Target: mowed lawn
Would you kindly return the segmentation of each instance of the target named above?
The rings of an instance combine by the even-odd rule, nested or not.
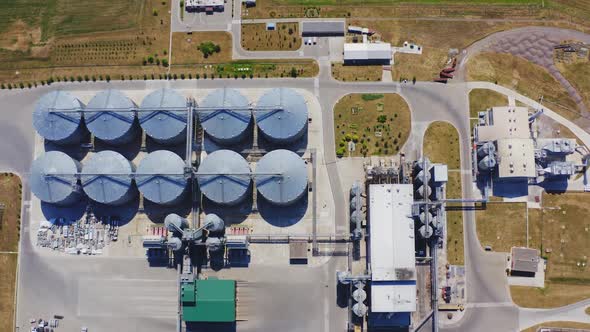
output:
[[[348,142],[353,141],[356,145],[355,151],[351,152],[349,156],[392,155],[397,154],[405,143],[409,135],[411,127],[411,113],[408,105],[402,97],[396,94],[349,94],[341,99],[334,107],[334,120],[336,149],[341,151],[337,155],[348,156]]]
[[[526,247],[526,218],[527,210],[525,203],[520,203],[488,202],[484,210],[476,211],[476,227],[479,240],[482,246],[491,246],[493,251],[500,252],[510,252],[511,247]]]
[[[529,209],[529,217],[530,247],[538,249],[547,260],[547,265],[544,288],[520,287],[511,287],[512,298],[515,303],[524,307],[537,307],[548,308],[562,306],[590,298],[590,272],[587,265],[590,254],[590,221],[586,218],[590,212],[590,196],[586,193],[578,193],[572,192],[563,194],[543,194],[542,201],[542,209]]]
[[[0,220],[0,256],[0,331],[14,331],[14,317],[15,309],[14,307],[18,254],[16,254],[18,247],[20,224],[21,200],[21,183],[20,178],[12,174],[4,173],[0,173],[0,203],[4,206]]]
[[[428,128],[424,136],[423,149],[423,154],[433,162],[447,164],[449,168],[449,178],[446,187],[446,192],[447,198],[461,198],[462,189],[461,182],[460,164],[459,137],[457,130],[451,124],[444,122],[434,122]],[[450,264],[457,265],[464,265],[464,249],[463,218],[462,211],[455,211],[449,210],[447,213],[446,235],[447,255],[447,259]]]

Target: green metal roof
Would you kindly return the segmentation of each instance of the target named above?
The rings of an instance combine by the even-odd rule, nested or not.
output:
[[[227,280],[207,279],[208,280],[196,280],[192,283],[183,284],[181,290],[182,310],[183,320],[189,322],[234,322],[236,319],[236,307],[235,300],[236,296],[235,287],[235,281],[231,280]]]

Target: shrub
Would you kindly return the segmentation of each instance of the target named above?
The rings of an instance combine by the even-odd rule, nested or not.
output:
[[[5,89],[6,87],[4,83],[3,82],[0,86],[1,89]]]
[[[355,144],[356,143],[360,140],[359,139],[358,135],[352,135],[352,140]]]
[[[346,151],[345,147],[341,147],[337,149],[336,152],[337,157],[341,158],[342,157],[343,157]]]
[[[361,98],[365,101],[370,101],[380,99],[384,97],[384,95],[382,94],[362,94]]]
[[[82,82],[83,79],[82,76],[77,76],[76,80],[79,82]]]
[[[200,79],[200,75],[198,72],[195,76],[196,79]]]
[[[90,79],[88,75],[85,75],[84,78],[85,81],[89,81]]]
[[[385,115],[380,115],[377,117],[377,121],[380,123],[385,123],[387,119],[387,116]]]
[[[164,59],[161,61],[162,65],[162,66],[167,67],[168,67],[169,64],[167,59]]]
[[[158,16],[158,12],[155,8],[153,11],[153,16]]]
[[[110,82],[110,79],[111,81],[110,75],[106,75],[106,81],[109,82]]]
[[[352,136],[350,134],[346,134],[345,136],[345,140],[348,142],[350,142],[352,140]]]

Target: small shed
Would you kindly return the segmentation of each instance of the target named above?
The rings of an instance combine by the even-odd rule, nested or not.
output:
[[[276,23],[272,22],[268,22],[267,24],[266,22],[266,30],[269,31],[275,31],[276,29]]]
[[[290,264],[307,264],[308,260],[308,242],[304,240],[302,241],[291,241],[289,244]]]
[[[538,266],[540,261],[539,255],[539,251],[536,249],[521,247],[513,247],[511,250],[511,269],[510,274],[513,276],[517,276],[534,277],[538,270]]]

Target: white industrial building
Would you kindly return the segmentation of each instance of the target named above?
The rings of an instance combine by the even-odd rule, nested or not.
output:
[[[344,64],[353,65],[368,65],[372,64],[377,65],[390,65],[392,57],[392,48],[390,43],[344,43]]]
[[[476,130],[477,140],[481,142],[488,141],[493,141],[501,139],[516,138],[521,139],[530,138],[529,121],[528,108],[524,107],[506,106],[504,107],[494,107],[490,110],[481,118],[480,123]]]
[[[373,327],[397,327],[410,325],[411,312],[416,311],[416,281],[414,221],[412,217],[413,193],[413,186],[409,184],[371,184],[369,188],[370,269],[371,273],[371,299],[369,315],[369,325]]]
[[[220,12],[224,11],[224,0],[185,0],[185,8],[187,12],[208,12],[206,13]]]
[[[497,141],[498,161],[498,176],[505,179],[512,178],[531,178],[536,176],[535,160],[533,140],[524,138],[513,138],[509,139],[501,139]]]

